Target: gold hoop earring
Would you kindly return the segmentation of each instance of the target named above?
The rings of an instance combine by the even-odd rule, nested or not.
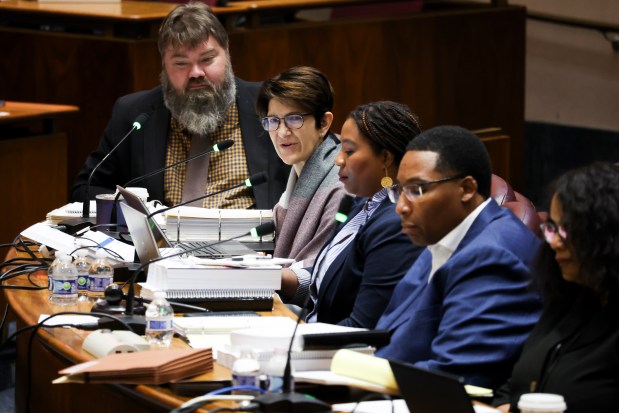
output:
[[[381,179],[381,185],[383,188],[387,188],[392,186],[393,185],[393,181],[391,177],[389,177],[388,172],[386,167],[384,167],[385,172],[385,176]]]

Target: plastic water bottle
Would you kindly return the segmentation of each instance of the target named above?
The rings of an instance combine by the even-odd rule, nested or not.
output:
[[[91,265],[91,261],[87,257],[89,252],[85,249],[80,249],[76,251],[77,258],[74,262],[78,275],[77,281],[78,301],[88,301],[89,284],[89,273]]]
[[[266,391],[273,393],[283,393],[284,375],[287,359],[287,352],[285,349],[277,348],[274,351],[266,366],[264,372],[267,378],[266,387]],[[292,380],[292,370],[290,379]]]
[[[66,254],[61,255],[59,264],[53,269],[53,281],[52,300],[53,304],[65,306],[70,305],[75,305],[77,302],[77,270],[74,264],[71,262],[72,258]]]
[[[232,382],[233,386],[250,386],[258,388],[260,385],[260,378],[261,370],[259,361],[254,356],[252,352],[246,348],[241,349],[239,357],[234,362],[232,368]],[[259,391],[245,390],[234,390],[232,394],[244,394],[257,395]]]
[[[105,289],[109,284],[113,283],[113,268],[107,259],[105,251],[101,249],[97,251],[95,260],[90,267],[89,276],[90,286],[89,284],[88,294],[89,298],[94,300],[99,299],[103,299]]]
[[[148,306],[145,314],[146,324],[146,329],[145,331],[146,339],[151,345],[151,347],[166,348],[170,346],[173,335],[173,323],[174,313],[172,307],[166,298],[166,293],[162,291],[155,291],[154,298]]]
[[[52,301],[53,293],[53,288],[54,284],[53,279],[53,274],[55,269],[60,263],[60,258],[62,255],[66,255],[67,254],[57,251],[55,257],[54,261],[52,262],[48,268],[48,286],[49,300]]]

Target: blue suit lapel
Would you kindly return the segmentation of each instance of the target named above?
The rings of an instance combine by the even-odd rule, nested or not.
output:
[[[492,198],[489,203],[483,209],[477,217],[458,246],[454,254],[456,254],[466,246],[480,234],[492,221],[496,219],[501,212],[501,209]]]
[[[410,309],[428,285],[428,279],[432,264],[432,256],[429,250],[425,249],[405,276],[396,287],[390,303],[385,311],[378,324],[377,328],[393,329],[411,317]],[[458,246],[452,257],[455,255],[479,235],[479,234],[491,221],[495,219],[500,212],[500,208],[492,199],[489,204],[484,208],[475,220]]]

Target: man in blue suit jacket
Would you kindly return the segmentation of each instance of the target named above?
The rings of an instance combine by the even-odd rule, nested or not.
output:
[[[476,136],[461,127],[445,126],[431,129],[421,134],[409,144],[398,173],[399,184],[391,190],[398,197],[397,210],[401,218],[403,230],[417,246],[428,246],[395,289],[392,298],[375,328],[391,330],[391,342],[376,353],[381,357],[413,363],[421,367],[460,375],[468,383],[491,388],[497,387],[507,379],[529,333],[540,314],[539,298],[529,287],[531,276],[530,267],[541,241],[517,218],[507,209],[500,208],[490,196],[491,168],[486,148]]]

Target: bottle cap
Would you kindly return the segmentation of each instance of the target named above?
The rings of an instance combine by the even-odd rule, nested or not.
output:
[[[154,298],[166,298],[166,292],[164,291],[155,291],[154,294]]]
[[[521,395],[518,404],[518,408],[523,412],[556,413],[560,413],[565,411],[567,407],[562,395],[543,393],[530,393]]]
[[[106,251],[102,249],[98,249],[95,254],[97,258],[106,258],[107,256]]]
[[[74,253],[79,257],[85,257],[89,255],[89,251],[85,248],[81,248],[83,249],[79,249]]]

